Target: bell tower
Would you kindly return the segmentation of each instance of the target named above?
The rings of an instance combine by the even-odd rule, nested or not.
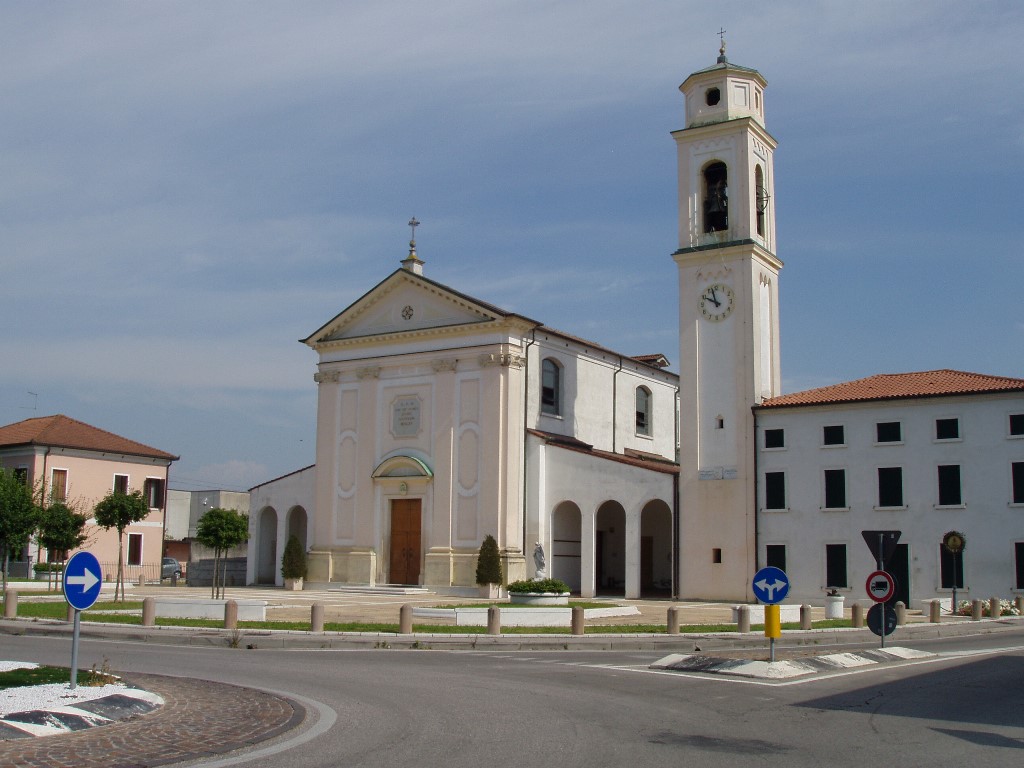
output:
[[[677,145],[679,201],[679,248],[673,255],[679,271],[680,321],[680,466],[679,597],[734,600],[753,599],[749,583],[756,569],[755,519],[757,508],[754,422],[751,407],[780,392],[778,301],[778,278],[782,263],[775,254],[773,137],[766,131],[764,93],[767,83],[758,71],[728,62],[723,41],[716,64],[689,75],[680,87],[685,99],[686,127],[671,133]]]

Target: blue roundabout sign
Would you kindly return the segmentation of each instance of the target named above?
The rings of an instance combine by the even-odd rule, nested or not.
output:
[[[89,552],[82,551],[73,555],[67,562],[64,570],[63,589],[66,600],[72,607],[79,611],[87,610],[95,603],[99,595],[102,584],[102,572],[97,558]]]

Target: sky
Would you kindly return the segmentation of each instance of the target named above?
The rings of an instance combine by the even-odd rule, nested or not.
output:
[[[430,279],[628,355],[665,353],[678,371],[676,158],[670,131],[685,127],[679,85],[690,73],[715,63],[723,27],[729,60],[763,73],[767,129],[777,139],[774,206],[778,238],[783,392],[791,392],[880,373],[948,368],[1024,377],[1024,270],[1018,230],[1024,169],[1023,2],[739,2],[552,0],[409,2],[23,2],[4,0],[0,13],[0,424],[58,412],[180,456],[170,471],[172,488],[242,490],[315,462],[316,354],[299,342],[397,268],[408,251],[410,217],[418,218],[417,249]]]

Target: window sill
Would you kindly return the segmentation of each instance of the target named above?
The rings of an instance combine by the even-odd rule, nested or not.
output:
[[[640,439],[651,441],[653,442],[654,439],[652,435],[643,433],[636,432],[635,436]]]
[[[905,511],[910,508],[906,505],[899,506],[874,506],[872,509],[875,511],[881,511],[885,512],[894,511]]]
[[[762,452],[767,453],[784,451],[788,449],[785,445],[780,447],[768,447],[762,448]]]
[[[1010,434],[1005,438],[1008,440],[1024,440],[1024,434]]]
[[[787,513],[791,510],[788,508],[762,508],[760,511],[763,513]]]
[[[846,507],[822,507],[818,509],[823,512],[850,512],[850,507]]]
[[[936,504],[932,507],[937,510],[954,510],[965,509],[966,505],[962,503],[959,504],[947,505]]]
[[[561,421],[564,420],[563,416],[559,414],[548,413],[546,412],[541,412],[541,418],[548,418],[557,420]]]
[[[957,438],[937,438],[933,439],[933,442],[938,444],[955,443],[959,443],[963,442],[962,436]]]
[[[844,444],[822,444],[820,447],[823,449],[837,449],[846,448],[848,444],[842,443]]]
[[[886,441],[880,442],[876,441],[873,445],[877,447],[892,446],[901,446],[905,445],[904,441]]]

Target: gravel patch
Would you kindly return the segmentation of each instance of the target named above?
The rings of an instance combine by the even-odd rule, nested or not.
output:
[[[116,694],[125,694],[157,704],[163,703],[160,697],[138,689],[130,688],[122,683],[115,683],[98,686],[78,686],[72,691],[69,682],[30,686],[14,687],[0,690],[0,719],[12,713],[36,710],[57,710],[83,702],[91,701]],[[27,662],[0,661],[0,672],[23,668],[36,668],[38,664]]]

